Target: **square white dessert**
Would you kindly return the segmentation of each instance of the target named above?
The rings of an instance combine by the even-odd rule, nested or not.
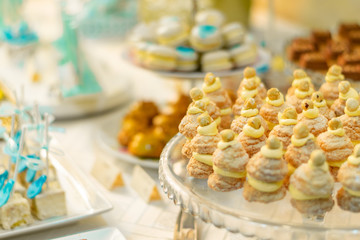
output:
[[[65,193],[61,188],[55,188],[50,186],[46,191],[45,187],[44,190],[31,201],[31,208],[34,216],[41,220],[47,219],[52,217],[63,216],[67,214],[66,204]]]
[[[25,225],[31,224],[33,221],[31,214],[29,202],[18,193],[14,193],[13,195],[4,206],[0,208],[1,216],[1,222],[2,226],[5,230],[9,230],[13,228]]]

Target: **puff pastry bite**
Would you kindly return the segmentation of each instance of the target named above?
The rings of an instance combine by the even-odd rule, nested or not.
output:
[[[344,76],[342,73],[342,69],[340,66],[336,65],[332,65],[329,69],[325,77],[325,83],[322,84],[319,90],[321,92],[322,92],[328,106],[330,107],[335,101],[339,96],[339,91],[338,86],[341,81],[344,80]]]
[[[197,118],[199,125],[197,129],[197,135],[192,139],[190,143],[192,150],[192,156],[189,161],[187,165],[187,171],[190,176],[197,178],[203,179],[207,179],[213,171],[213,163],[212,156],[216,149],[217,145],[220,140],[220,135],[219,135],[216,123],[211,118],[206,111]]]
[[[228,130],[224,130],[220,133],[222,140],[218,143],[216,151],[213,154],[213,168],[214,172],[209,176],[208,182],[208,186],[214,190],[223,192],[230,191],[238,189],[242,187],[245,181],[246,177],[246,165],[249,159],[248,155],[243,147],[241,143],[235,140],[235,134],[232,130],[226,129]]]
[[[330,174],[324,153],[320,150],[315,150],[311,155],[310,160],[295,170],[290,179],[289,191],[291,196],[291,205],[295,208],[305,217],[310,218],[314,217],[320,219],[324,217],[325,213],[331,210],[334,204],[334,202],[331,195],[334,187],[334,181],[332,175]]]
[[[342,188],[338,191],[336,196],[337,202],[340,208],[346,211],[356,212],[360,212],[360,183],[359,179],[360,173],[360,145],[356,145],[353,154],[349,156],[346,162],[341,166],[337,176],[337,178],[342,185]]]
[[[266,96],[265,104],[261,107],[260,111],[260,115],[267,121],[268,127],[270,131],[277,125],[279,124],[278,115],[278,113],[282,113],[287,106],[288,106],[284,101],[284,97],[282,93],[276,88],[272,88],[267,91],[267,98]]]
[[[359,98],[358,92],[353,88],[352,88],[350,83],[347,81],[341,81],[338,86],[339,93],[339,97],[335,101],[331,107],[337,117],[338,117],[344,114],[345,113],[344,110],[345,110],[346,102],[349,98],[353,98],[358,100]]]
[[[246,168],[247,172],[247,180],[244,186],[243,196],[246,200],[266,203],[276,201],[282,199],[286,193],[286,189],[283,183],[288,171],[287,165],[283,157],[282,143],[276,137],[272,136],[267,139],[266,143],[257,154],[252,157],[249,161]]]
[[[263,126],[261,125],[261,121],[259,117],[253,117],[248,119],[247,123],[244,127],[242,132],[238,135],[237,140],[241,142],[245,150],[248,154],[250,158],[255,154],[260,151],[261,147],[264,146],[267,138],[265,134],[265,130]]]

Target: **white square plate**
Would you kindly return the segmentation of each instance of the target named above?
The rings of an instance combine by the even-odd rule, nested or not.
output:
[[[67,216],[56,217],[42,221],[36,220],[31,225],[20,227],[10,230],[6,230],[0,229],[0,239],[4,238],[17,236],[32,232],[56,227],[69,224],[80,220],[86,218],[106,212],[112,209],[112,206],[101,191],[101,188],[91,176],[86,175],[75,166],[67,156],[63,153],[61,148],[56,139],[52,139],[50,148],[53,153],[50,153],[50,161],[56,169],[59,181],[66,194]]]

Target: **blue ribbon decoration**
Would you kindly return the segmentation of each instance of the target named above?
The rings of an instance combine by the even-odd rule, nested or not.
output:
[[[47,176],[45,175],[41,175],[38,179],[31,183],[29,187],[28,188],[27,192],[27,196],[29,199],[33,199],[34,198],[39,194],[41,193],[43,185],[46,181],[47,180]]]

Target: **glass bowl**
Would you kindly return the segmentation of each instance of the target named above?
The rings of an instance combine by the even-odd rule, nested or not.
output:
[[[196,217],[200,218],[205,222],[211,223],[217,227],[224,228],[233,233],[240,233],[248,237],[255,237],[263,239],[360,239],[360,213],[353,213],[341,210],[336,203],[331,211],[327,213],[323,220],[314,220],[305,218],[291,206],[289,192],[282,200],[267,204],[259,203],[250,203],[243,198],[242,189],[230,192],[218,192],[214,191],[207,186],[207,181],[203,179],[196,179],[188,176],[186,171],[187,159],[182,157],[181,150],[182,146],[185,142],[185,138],[180,133],[170,141],[164,149],[161,156],[159,166],[159,178],[163,190],[171,200],[185,211]],[[333,198],[340,186],[336,184],[333,196]]]

